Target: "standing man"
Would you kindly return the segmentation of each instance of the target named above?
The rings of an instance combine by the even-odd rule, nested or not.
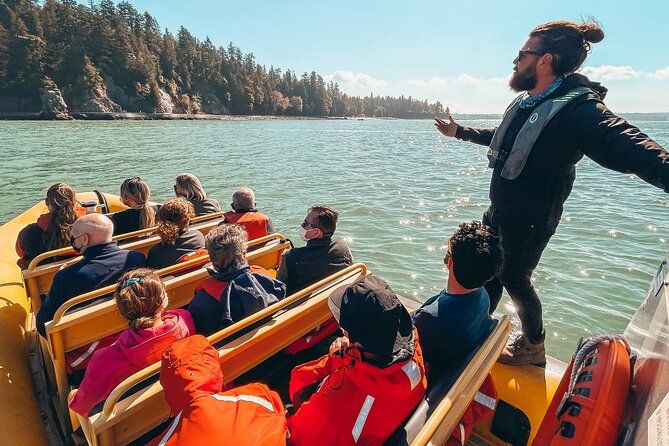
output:
[[[508,107],[497,129],[473,129],[460,126],[451,117],[448,122],[437,119],[436,127],[443,135],[488,146],[489,167],[493,168],[489,195],[491,203],[482,220],[500,235],[504,258],[501,272],[485,286],[489,294],[492,313],[501,299],[502,287],[506,288],[517,309],[523,332],[506,347],[499,361],[511,365],[545,362],[544,333],[541,302],[530,280],[543,252],[560,221],[564,203],[570,194],[575,177],[575,166],[585,154],[600,165],[619,172],[635,174],[645,181],[669,193],[669,155],[666,150],[635,127],[611,112],[603,103],[607,89],[575,72],[583,63],[591,46],[605,38],[599,24],[588,22],[578,24],[565,21],[554,21],[536,27],[514,61],[514,72],[509,83],[512,89],[521,93]]]

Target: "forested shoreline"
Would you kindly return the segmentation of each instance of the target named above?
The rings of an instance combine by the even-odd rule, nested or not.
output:
[[[253,115],[307,117],[350,117],[354,116],[412,118],[424,118],[443,114],[443,104],[403,97],[350,96],[342,92],[336,83],[326,81],[314,71],[298,75],[289,69],[269,68],[256,61],[253,53],[244,53],[232,43],[217,48],[208,37],[202,42],[182,26],[175,34],[161,29],[156,19],[147,12],[140,13],[129,2],[95,1],[82,5],[73,0],[0,0],[0,114],[38,113],[45,118],[67,118],[71,115],[93,113],[121,116],[126,112],[134,113],[196,115]]]

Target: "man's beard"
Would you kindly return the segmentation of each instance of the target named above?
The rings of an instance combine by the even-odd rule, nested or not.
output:
[[[514,72],[509,82],[509,85],[512,90],[519,92],[531,90],[535,87],[537,83],[536,72],[536,63],[528,66],[522,71],[518,71]]]

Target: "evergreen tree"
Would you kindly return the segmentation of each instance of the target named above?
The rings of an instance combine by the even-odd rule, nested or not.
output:
[[[110,96],[128,111],[148,110],[157,105],[166,92],[180,109],[186,112],[208,111],[207,104],[222,104],[227,112],[235,114],[283,114],[295,116],[331,117],[363,115],[426,118],[443,112],[443,104],[403,97],[397,98],[370,95],[363,98],[347,96],[334,81],[327,83],[315,70],[298,77],[293,71],[264,66],[256,62],[254,53],[244,53],[232,43],[218,49],[208,37],[201,42],[182,26],[174,37],[167,29],[163,34],[156,19],[147,12],[139,13],[129,1],[91,0],[87,6],[71,0],[0,0],[0,98],[5,97],[34,99],[45,82],[58,84],[68,103],[101,91],[106,83],[113,87]]]

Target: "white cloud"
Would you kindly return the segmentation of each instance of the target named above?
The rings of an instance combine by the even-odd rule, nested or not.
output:
[[[456,79],[459,83],[466,85],[476,86],[495,85],[502,85],[508,83],[508,78],[494,77],[486,79],[480,78],[475,77],[465,73],[458,76]]]
[[[485,84],[486,80],[479,78],[477,78],[468,74],[462,74],[457,77],[457,81],[460,83],[467,85],[471,85],[478,86]]]
[[[355,73],[351,71],[339,70],[331,74],[325,76],[324,79],[326,82],[333,81],[337,83],[342,87],[351,87],[349,88],[363,87],[369,90],[370,88],[374,90],[387,86],[387,81],[377,79],[365,73]]]
[[[598,67],[584,67],[581,71],[583,74],[594,80],[624,80],[638,78],[642,73],[633,69],[631,66],[621,66],[603,65]]]
[[[407,82],[410,86],[419,87],[425,87],[429,88],[436,87],[442,87],[448,85],[455,85],[478,86],[478,87],[492,85],[503,85],[508,82],[508,78],[495,77],[486,79],[482,78],[478,78],[468,74],[464,73],[452,79],[446,78],[434,77],[429,80],[408,80]]]
[[[422,80],[409,80],[406,82],[410,85],[420,87],[424,87],[443,86],[448,84],[449,82],[447,78],[434,77],[428,81]]]
[[[669,79],[669,66],[661,69],[659,69],[647,75],[650,78],[657,80],[664,80]]]

